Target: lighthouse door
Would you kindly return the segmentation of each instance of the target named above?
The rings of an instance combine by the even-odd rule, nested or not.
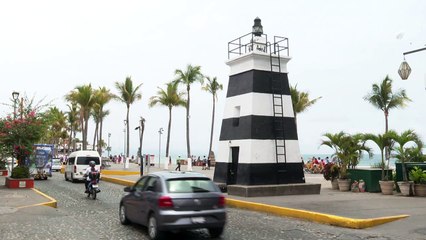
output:
[[[231,147],[231,162],[229,167],[228,170],[227,185],[237,184],[236,183],[237,177],[238,163],[239,151],[239,147]]]

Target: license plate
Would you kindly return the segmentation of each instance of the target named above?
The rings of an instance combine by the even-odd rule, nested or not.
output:
[[[98,186],[99,185],[95,184],[91,186],[94,188],[98,188]]]
[[[192,217],[192,222],[196,224],[197,223],[205,223],[205,218],[203,217]]]

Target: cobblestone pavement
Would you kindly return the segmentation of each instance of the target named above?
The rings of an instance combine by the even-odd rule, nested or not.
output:
[[[118,203],[123,193],[123,186],[105,182],[100,183],[101,192],[96,200],[89,199],[83,194],[84,188],[83,183],[73,183],[64,181],[63,175],[55,172],[53,177],[46,181],[37,181],[35,187],[58,201],[58,208],[42,207],[34,207],[21,209],[13,213],[0,214],[0,227],[1,239],[124,239],[147,239],[146,228],[136,225],[124,226],[119,223],[118,216]],[[289,218],[279,217],[261,213],[229,208],[228,213],[228,222],[222,239],[249,240],[302,239],[373,239],[377,240],[386,239],[405,239],[391,236],[383,237],[365,230],[346,229]],[[166,239],[209,239],[206,229],[175,234],[170,234]]]

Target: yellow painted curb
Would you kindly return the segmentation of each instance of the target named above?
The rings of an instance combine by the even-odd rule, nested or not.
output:
[[[360,219],[356,219],[327,214],[296,209],[287,208],[263,204],[259,203],[249,202],[233,199],[227,198],[226,201],[227,205],[235,207],[240,208],[270,213],[283,216],[298,218],[316,222],[326,224],[333,225],[341,227],[357,229],[369,228],[375,226],[400,219],[408,217],[410,215],[403,215],[384,217],[378,218]]]
[[[259,203],[245,201],[228,198],[226,198],[226,202],[228,206],[239,208],[246,209],[274,214],[282,216],[291,217],[307,220],[324,224],[327,224],[342,227],[356,229],[360,229],[372,227],[404,218],[409,217],[409,215],[402,215],[383,217],[378,218],[360,219],[356,219],[321,213],[275,206]],[[128,186],[132,186],[136,182],[132,181],[109,177],[103,177],[102,179],[106,181],[122,185]]]
[[[23,208],[37,206],[47,206],[55,208],[57,208],[57,201],[53,198],[34,188],[32,188],[32,190],[46,198],[50,200],[51,201],[47,202],[36,204],[24,206],[18,207],[16,208]]]
[[[126,186],[133,186],[135,182],[130,180],[124,180],[122,179],[110,177],[104,176],[103,175],[102,180],[105,181],[110,182]]]
[[[138,171],[132,171],[116,170],[103,170],[101,171],[102,175],[138,175],[141,173]]]

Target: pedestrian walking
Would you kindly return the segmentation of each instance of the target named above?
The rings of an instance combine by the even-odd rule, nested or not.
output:
[[[176,166],[175,171],[181,171],[181,165],[180,160],[177,160],[177,168]]]

